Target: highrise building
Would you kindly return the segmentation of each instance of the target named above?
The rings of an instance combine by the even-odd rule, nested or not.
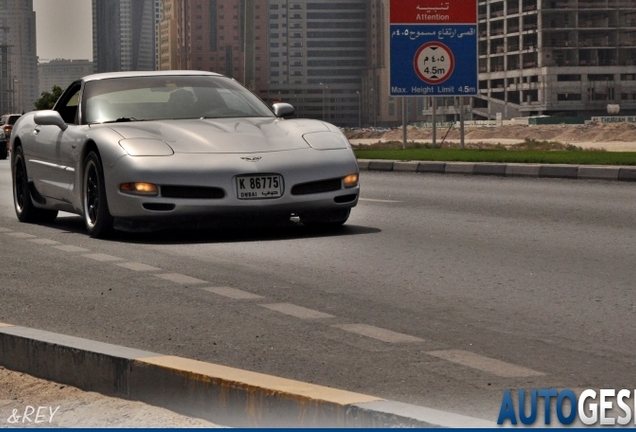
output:
[[[92,0],[93,14],[93,58],[96,72],[147,70],[155,70],[157,65],[156,54],[156,47],[157,28],[160,17],[158,13],[160,6],[160,0]]]
[[[267,52],[269,60],[268,75],[270,100],[282,100],[292,103],[300,116],[318,118],[343,126],[357,126],[359,122],[360,93],[362,77],[367,64],[367,0],[293,0],[269,0],[269,24]]]
[[[534,115],[585,116],[607,114],[607,105],[620,105],[622,114],[636,113],[636,1],[630,0],[479,0],[479,45],[480,97],[475,102],[475,113],[485,118],[494,118],[498,112],[505,118]]]
[[[53,86],[59,86],[64,90],[74,81],[86,75],[93,73],[94,66],[92,61],[86,60],[55,59],[48,62],[39,64],[39,93],[52,91]]]
[[[34,102],[39,98],[38,85],[38,74],[36,38],[36,19],[32,0],[4,0],[0,6],[0,113],[29,111],[34,109]]]
[[[160,35],[161,69],[196,69],[214,71],[237,79],[268,102],[285,101],[293,104],[299,116],[323,119],[342,125],[356,126],[360,120],[359,108],[362,76],[367,65],[367,0],[349,0],[345,2],[338,0],[165,0]]]

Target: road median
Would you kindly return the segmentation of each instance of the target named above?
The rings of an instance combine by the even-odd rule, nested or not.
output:
[[[632,182],[636,181],[636,167],[628,166],[555,165],[551,164],[519,164],[448,162],[418,161],[400,161],[369,159],[358,159],[360,171],[406,172],[472,175],[510,177],[561,178],[567,179],[590,180],[604,180]]]

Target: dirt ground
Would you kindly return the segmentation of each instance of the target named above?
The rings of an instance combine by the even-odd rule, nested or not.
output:
[[[57,428],[212,428],[219,426],[204,420],[186,417],[167,410],[142,403],[107,397],[97,393],[82,391],[76,388],[39,379],[0,367],[0,428],[50,427]]]
[[[636,123],[628,123],[602,124],[595,123],[583,125],[537,125],[533,126],[519,125],[514,125],[495,127],[479,127],[473,126],[465,128],[465,142],[468,147],[486,148],[501,145],[508,147],[523,144],[528,140],[552,142],[561,144],[554,149],[564,148],[571,145],[585,149],[600,149],[608,151],[636,151]],[[385,145],[390,142],[402,142],[402,128],[388,131],[355,130],[344,132],[355,147],[378,146]],[[437,129],[437,145],[444,143],[444,147],[451,147],[458,146],[460,135],[459,127]],[[432,128],[418,128],[410,126],[407,129],[407,142],[432,143]]]

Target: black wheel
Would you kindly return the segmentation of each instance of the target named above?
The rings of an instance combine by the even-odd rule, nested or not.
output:
[[[29,188],[26,164],[23,153],[22,148],[18,146],[14,151],[12,170],[13,194],[15,211],[18,218],[21,222],[38,223],[38,222],[45,223],[54,221],[58,213],[56,210],[42,209],[35,207],[32,201]]]
[[[300,216],[300,220],[306,227],[321,229],[333,229],[342,226],[347,220],[350,214],[351,209],[341,209],[337,210],[313,212],[301,215]]]
[[[83,206],[85,223],[89,236],[96,238],[102,238],[106,237],[112,232],[113,226],[113,219],[109,211],[106,195],[104,176],[101,161],[98,155],[94,152],[90,152],[87,156],[84,163],[83,188]]]

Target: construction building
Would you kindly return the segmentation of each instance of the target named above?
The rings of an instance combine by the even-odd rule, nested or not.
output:
[[[607,114],[607,105],[619,105],[621,113],[634,115],[636,110],[636,1],[629,0],[480,0],[478,7],[480,41],[479,46],[480,97],[476,98],[473,110],[474,116],[493,119],[500,113],[505,118],[542,115],[565,117],[584,117]]]

